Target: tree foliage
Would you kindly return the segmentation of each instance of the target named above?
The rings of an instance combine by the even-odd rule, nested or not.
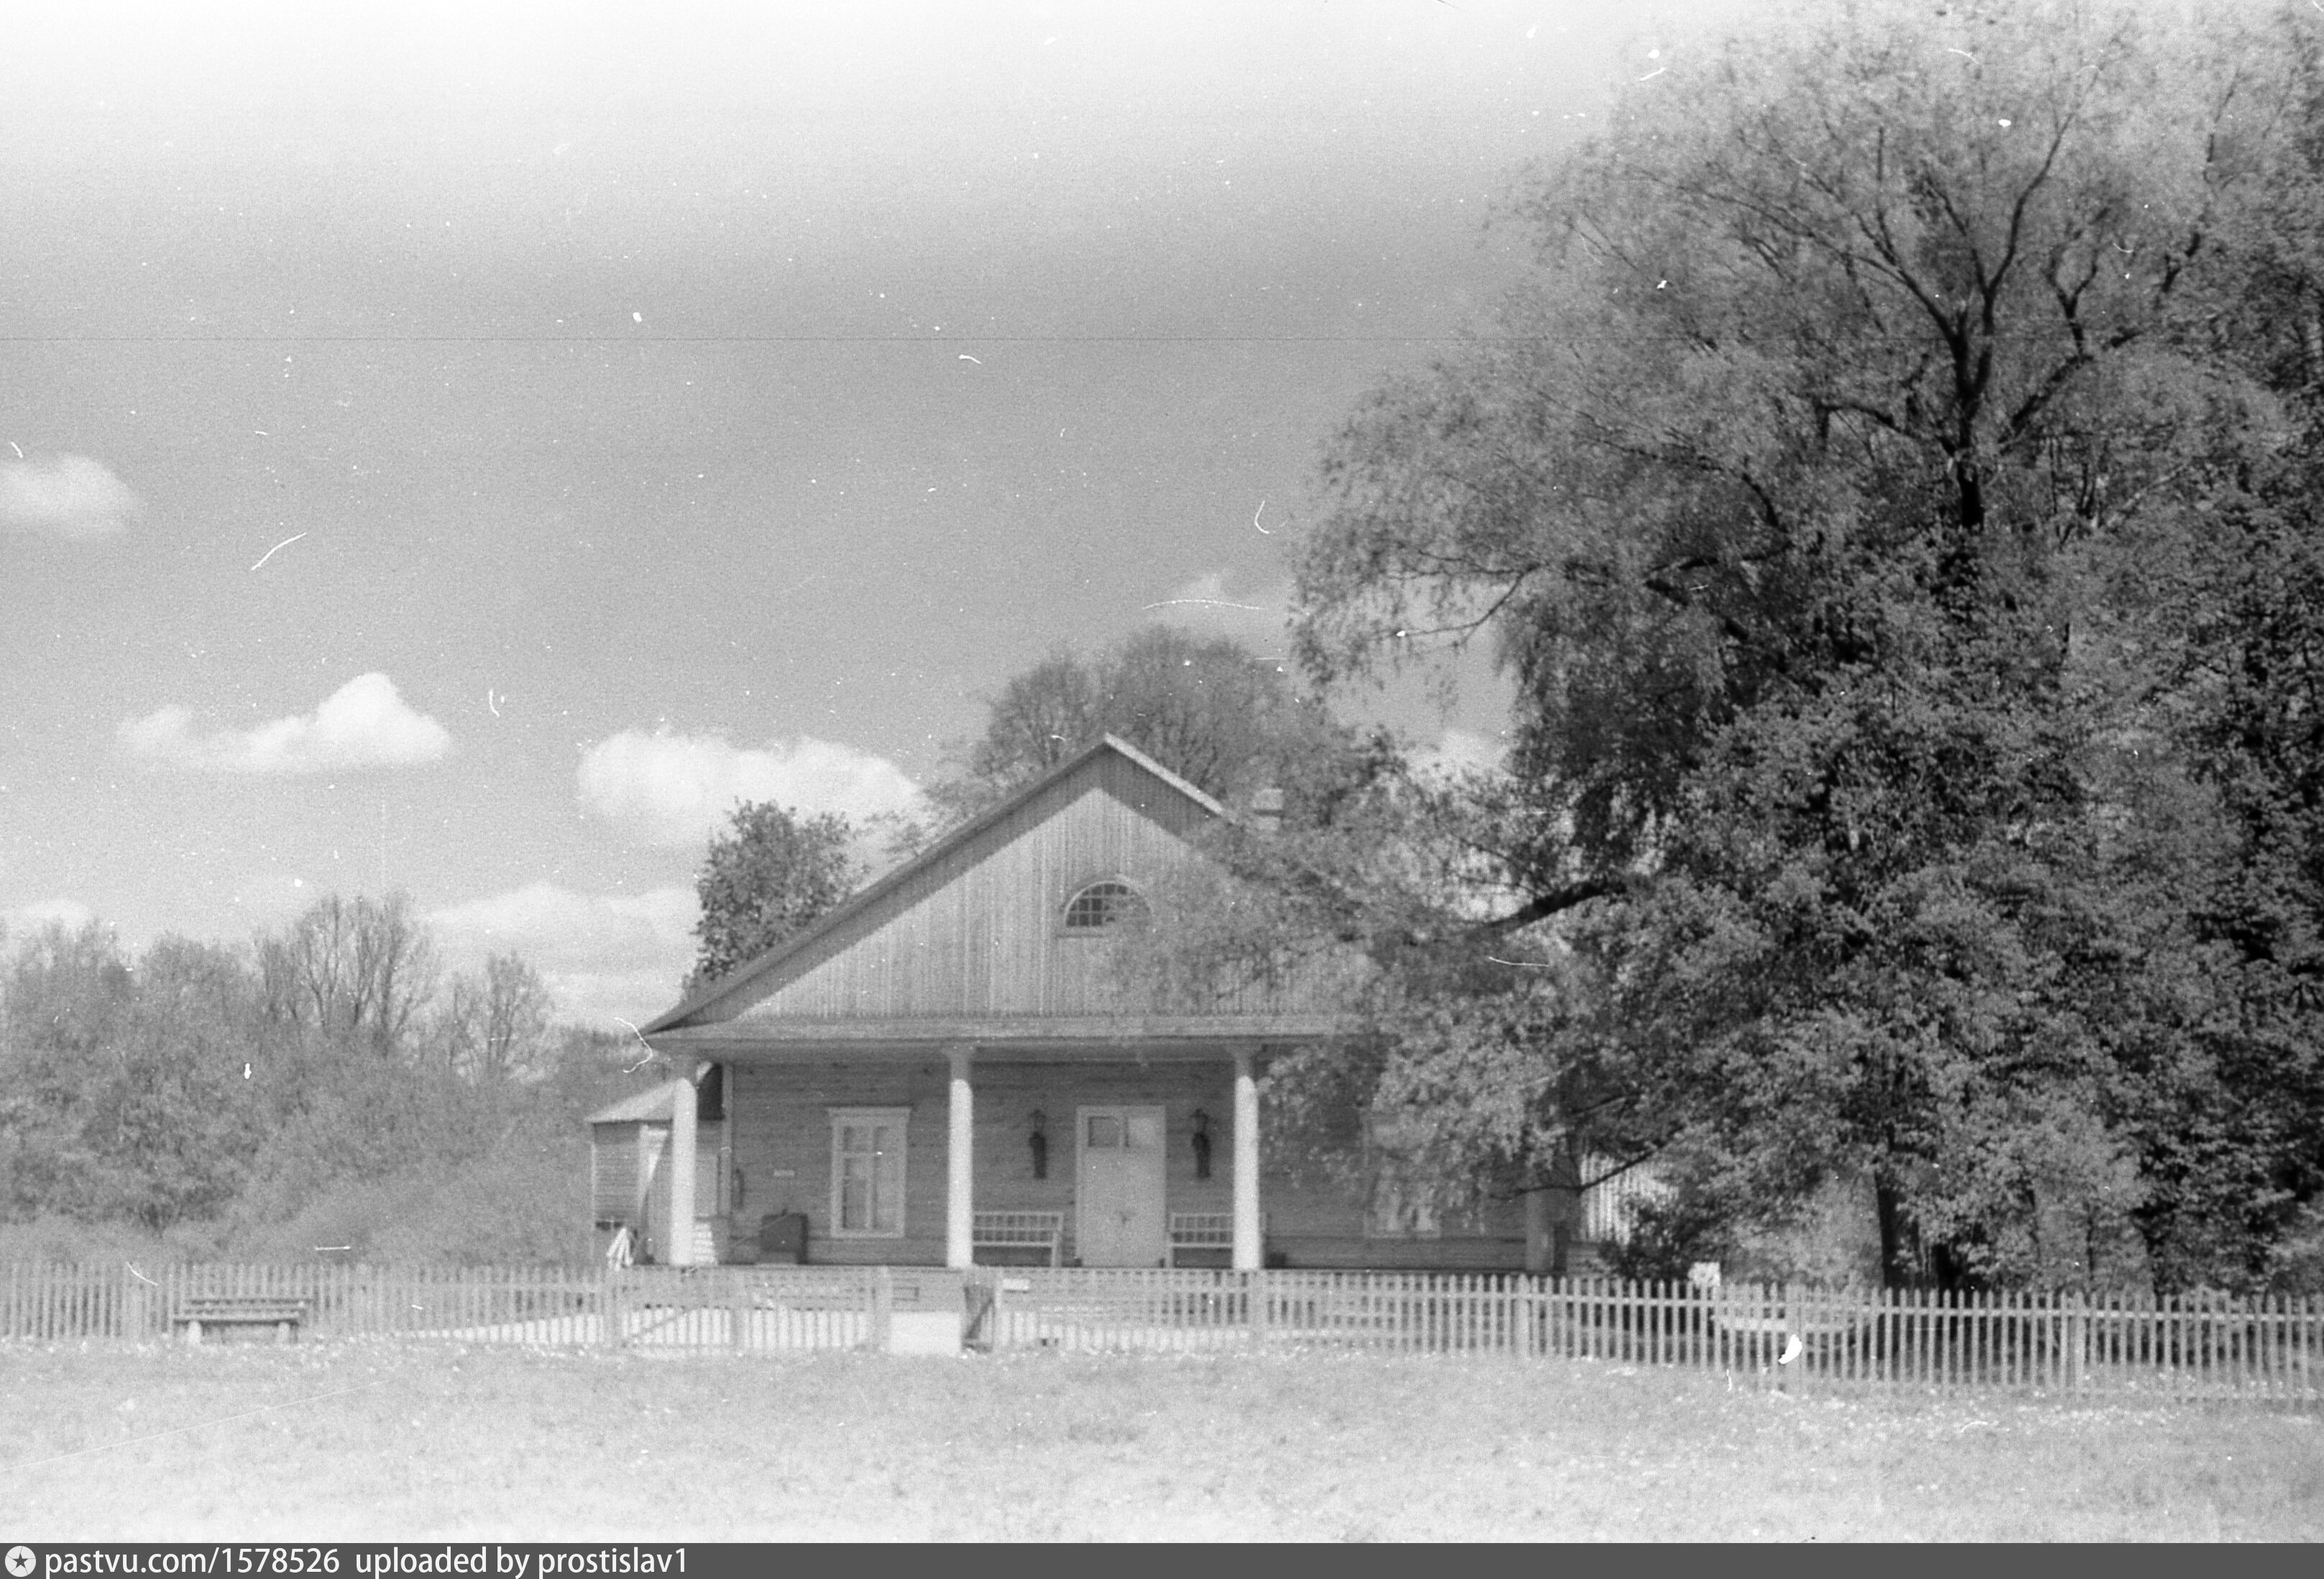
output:
[[[986,728],[929,794],[944,822],[963,821],[1111,734],[1224,802],[1240,805],[1258,788],[1291,786],[1317,758],[1347,749],[1347,738],[1314,700],[1298,696],[1280,664],[1263,660],[1229,638],[1201,639],[1172,626],[1152,625],[1132,633],[1115,647],[1087,660],[1063,649],[1011,679],[990,704]]]
[[[696,928],[699,946],[688,988],[719,978],[806,927],[845,899],[855,882],[849,823],[835,812],[808,817],[770,802],[739,804],[731,817],[729,826],[713,838],[696,881],[701,912]]]
[[[1355,415],[1326,462],[1330,508],[1301,564],[1301,657],[1325,679],[1393,664],[1426,637],[1489,638],[1519,687],[1509,773],[1399,806],[1407,837],[1467,854],[1457,891],[1369,880],[1309,883],[1317,928],[1364,939],[1382,965],[1377,1093],[1430,1106],[1452,1169],[1548,1179],[1580,1156],[1662,1157],[1738,1214],[1777,1214],[1838,1176],[1872,1185],[1892,1279],[2095,1276],[2128,1251],[2157,1281],[2264,1279],[2283,1223],[2324,1186],[2324,1088],[2318,1085],[2314,547],[2319,82],[2313,22],[2288,11],[2267,36],[2080,7],[1855,11],[1767,31],[1632,87],[1607,133],[1533,177],[1516,208],[1540,244],[1536,282],[1463,355],[1386,389]]]
[[[479,976],[455,975],[448,995],[435,991],[435,947],[404,895],[384,899],[324,897],[290,922],[239,947],[163,936],[132,958],[107,928],[51,926],[17,940],[0,971],[0,1222],[51,1215],[162,1233],[204,1225],[264,1236],[266,1223],[295,1219],[318,1199],[399,1177],[439,1179],[503,1161],[514,1136],[532,1154],[546,1132],[568,1148],[595,1091],[616,1084],[605,1049],[584,1034],[549,1028],[553,1003],[537,972],[512,953],[493,956]]]

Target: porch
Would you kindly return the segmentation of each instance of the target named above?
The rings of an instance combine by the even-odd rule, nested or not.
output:
[[[819,1265],[1206,1267],[1255,1271],[1266,1264],[1258,1090],[1262,1048],[1248,1046],[1034,1048],[955,1043],[867,1057],[861,1048],[722,1049],[659,1091],[650,1107],[669,1127],[634,1172],[645,1184],[637,1212],[646,1260],[669,1266],[807,1262]],[[691,1233],[669,1203],[695,1203]],[[608,1161],[600,1177],[633,1177]]]

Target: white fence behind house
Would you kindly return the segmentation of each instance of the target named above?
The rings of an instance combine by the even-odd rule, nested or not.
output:
[[[978,1268],[966,1274],[905,1268],[507,1269],[202,1265],[143,1268],[14,1264],[0,1270],[0,1340],[152,1342],[171,1335],[189,1299],[224,1297],[306,1301],[300,1336],[765,1353],[879,1346],[891,1309],[960,1307],[972,1344],[998,1349],[1378,1351],[1575,1361],[1712,1371],[1762,1386],[1976,1389],[2256,1399],[2311,1406],[2324,1399],[2324,1299],[2198,1294],[2161,1298],[1692,1285],[1420,1273]]]

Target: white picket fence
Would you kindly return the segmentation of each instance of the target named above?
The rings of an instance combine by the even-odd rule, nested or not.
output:
[[[0,1342],[153,1341],[187,1335],[198,1311],[213,1336],[234,1332],[239,1307],[253,1335],[768,1352],[885,1346],[902,1312],[954,1313],[972,1346],[1007,1350],[1371,1350],[1706,1370],[1787,1387],[1873,1385],[2023,1390],[2318,1402],[2324,1369],[2324,1300],[2202,1294],[2157,1298],[1635,1283],[1504,1276],[1289,1270],[864,1268],[529,1269],[115,1264],[111,1266],[11,1265],[0,1271]]]

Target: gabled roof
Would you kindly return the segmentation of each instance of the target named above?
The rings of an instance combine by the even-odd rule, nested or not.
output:
[[[648,1036],[681,1026],[723,1001],[746,991],[911,882],[918,874],[984,836],[1020,808],[1107,753],[1118,756],[1197,806],[1211,817],[1231,820],[1231,814],[1218,800],[1120,738],[1110,734],[968,820],[777,946],[687,995],[679,1003],[646,1025],[642,1033]]]

